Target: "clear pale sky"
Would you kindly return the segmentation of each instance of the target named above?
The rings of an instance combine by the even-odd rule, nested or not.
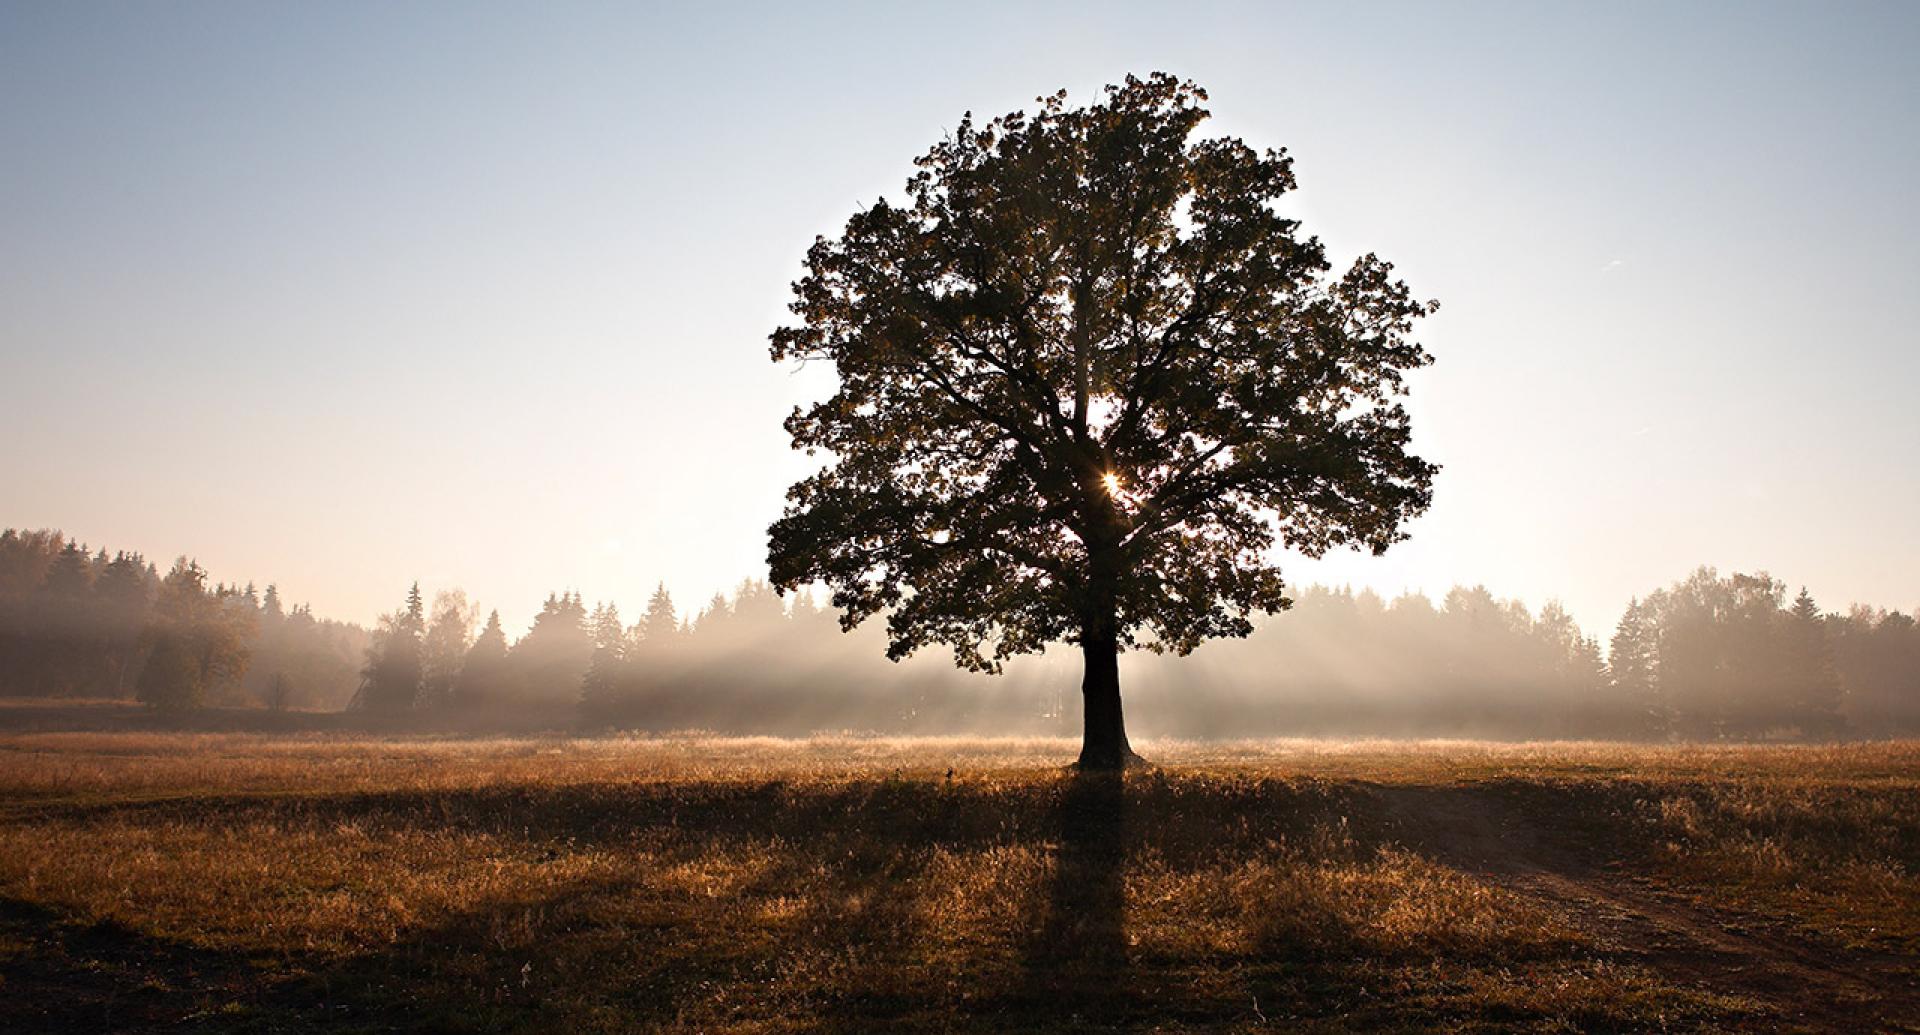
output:
[[[0,526],[57,526],[96,545],[195,556],[219,579],[273,581],[323,614],[365,622],[399,602],[408,582],[466,589],[520,630],[549,591],[570,588],[636,612],[658,579],[687,604],[764,570],[764,529],[805,461],[787,452],[780,419],[822,381],[771,365],[765,351],[807,244],[880,195],[898,196],[912,161],[967,109],[991,117],[1063,86],[1081,101],[1130,72],[1173,71],[1210,90],[1214,132],[1292,151],[1302,184],[1295,208],[1340,258],[1377,250],[1442,309],[1420,335],[1440,362],[1414,380],[1417,440],[1442,471],[1433,509],[1388,556],[1295,564],[1293,576],[1398,590],[1477,583],[1535,605],[1558,597],[1591,632],[1606,633],[1627,601],[1703,565],[1772,572],[1831,606],[1920,604],[1920,406],[1920,4],[1121,5],[797,5],[67,4],[7,2],[0,17]]]

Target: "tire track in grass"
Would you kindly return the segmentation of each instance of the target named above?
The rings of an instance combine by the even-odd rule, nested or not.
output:
[[[1537,901],[1574,928],[1590,934],[1606,950],[1642,964],[1668,979],[1757,1000],[1778,1012],[1784,1029],[1841,1032],[1920,1032],[1920,994],[1914,987],[1916,961],[1907,957],[1816,946],[1789,935],[1766,931],[1658,893],[1624,876],[1600,869],[1531,821],[1493,789],[1456,786],[1375,786],[1393,835],[1406,846],[1444,864]]]

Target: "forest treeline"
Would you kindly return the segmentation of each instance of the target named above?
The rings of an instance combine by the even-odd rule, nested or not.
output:
[[[598,728],[800,734],[818,731],[1068,733],[1078,724],[1078,656],[1071,651],[1016,661],[998,678],[958,672],[936,650],[895,665],[885,660],[885,635],[873,622],[843,635],[836,617],[804,593],[787,602],[757,579],[684,614],[661,587],[631,624],[609,602],[590,606],[575,592],[551,595],[527,631],[515,638],[456,589],[427,600],[415,585],[373,629],[317,618],[306,605],[286,607],[277,589],[217,583],[185,557],[162,570],[137,554],[89,549],[50,530],[0,532],[0,693],[14,696],[135,699],[165,710],[214,705],[339,710],[471,726],[508,718]],[[1536,611],[1478,588],[1456,588],[1437,603],[1417,593],[1386,600],[1370,592],[1307,586],[1287,613],[1260,621],[1251,638],[1210,643],[1188,659],[1130,654],[1123,665],[1131,721],[1145,735],[1220,736],[1343,734],[1734,739],[1920,735],[1920,631],[1911,615],[1858,606],[1832,613],[1765,574],[1723,576],[1708,568],[1632,602],[1604,645],[1553,603]]]
[[[279,707],[337,708],[356,683],[369,635],[357,625],[317,618],[306,604],[286,607],[276,589],[209,583],[207,571],[183,557],[163,572],[138,553],[93,551],[52,531],[0,531],[0,693],[12,696],[83,698],[134,698],[165,708],[263,703]]]

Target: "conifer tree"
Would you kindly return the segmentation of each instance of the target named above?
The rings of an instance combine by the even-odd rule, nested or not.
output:
[[[367,653],[359,704],[368,710],[391,713],[413,709],[420,702],[423,667],[424,602],[416,581],[411,587],[402,610],[382,617]]]
[[[582,703],[591,710],[617,697],[625,678],[626,658],[626,635],[616,606],[610,603],[599,603],[588,621],[594,649],[581,688]]]
[[[1833,735],[1840,730],[1842,690],[1825,619],[1804,585],[1788,611],[1786,646],[1789,658],[1787,668],[1792,681],[1794,710],[1801,718],[1803,732],[1809,735]]]
[[[587,612],[578,593],[550,595],[526,636],[513,646],[508,657],[512,693],[526,702],[543,701],[575,701],[593,653],[593,638],[587,626]]]
[[[503,688],[507,665],[508,647],[497,609],[491,611],[484,627],[467,652],[453,694],[454,701],[464,708],[497,699]]]
[[[1635,597],[1629,604],[1618,625],[1610,643],[1607,665],[1608,675],[1616,693],[1625,700],[1630,711],[1643,726],[1643,732],[1662,732],[1667,724],[1666,711],[1659,698],[1656,664],[1656,631],[1648,607]]]
[[[638,645],[649,652],[667,649],[677,640],[681,630],[672,599],[663,582],[659,583],[651,596],[646,610],[641,620],[636,626]]]

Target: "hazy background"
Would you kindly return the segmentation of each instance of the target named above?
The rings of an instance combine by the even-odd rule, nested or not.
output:
[[[462,586],[519,631],[550,591],[568,586],[636,612],[658,579],[690,604],[763,569],[764,530],[804,461],[787,453],[779,419],[822,382],[769,364],[764,347],[808,243],[881,194],[897,195],[912,161],[967,109],[991,117],[1064,85],[1081,101],[1122,75],[1162,69],[1197,79],[1213,94],[1211,131],[1292,150],[1299,162],[1298,212],[1340,258],[1375,249],[1444,308],[1421,335],[1440,363],[1414,382],[1419,445],[1443,465],[1433,510],[1389,556],[1297,565],[1296,578],[1441,594],[1458,581],[1535,602],[1558,596],[1585,629],[1604,636],[1628,598],[1708,564],[1806,582],[1823,604],[1920,602],[1916,293],[1920,223],[1920,5],[1418,5],[1334,11],[1276,5],[769,5],[644,12],[627,5],[1,5],[0,19],[0,521],[166,556],[188,550],[222,580],[270,579],[321,614],[364,623],[394,606],[407,581]]]

